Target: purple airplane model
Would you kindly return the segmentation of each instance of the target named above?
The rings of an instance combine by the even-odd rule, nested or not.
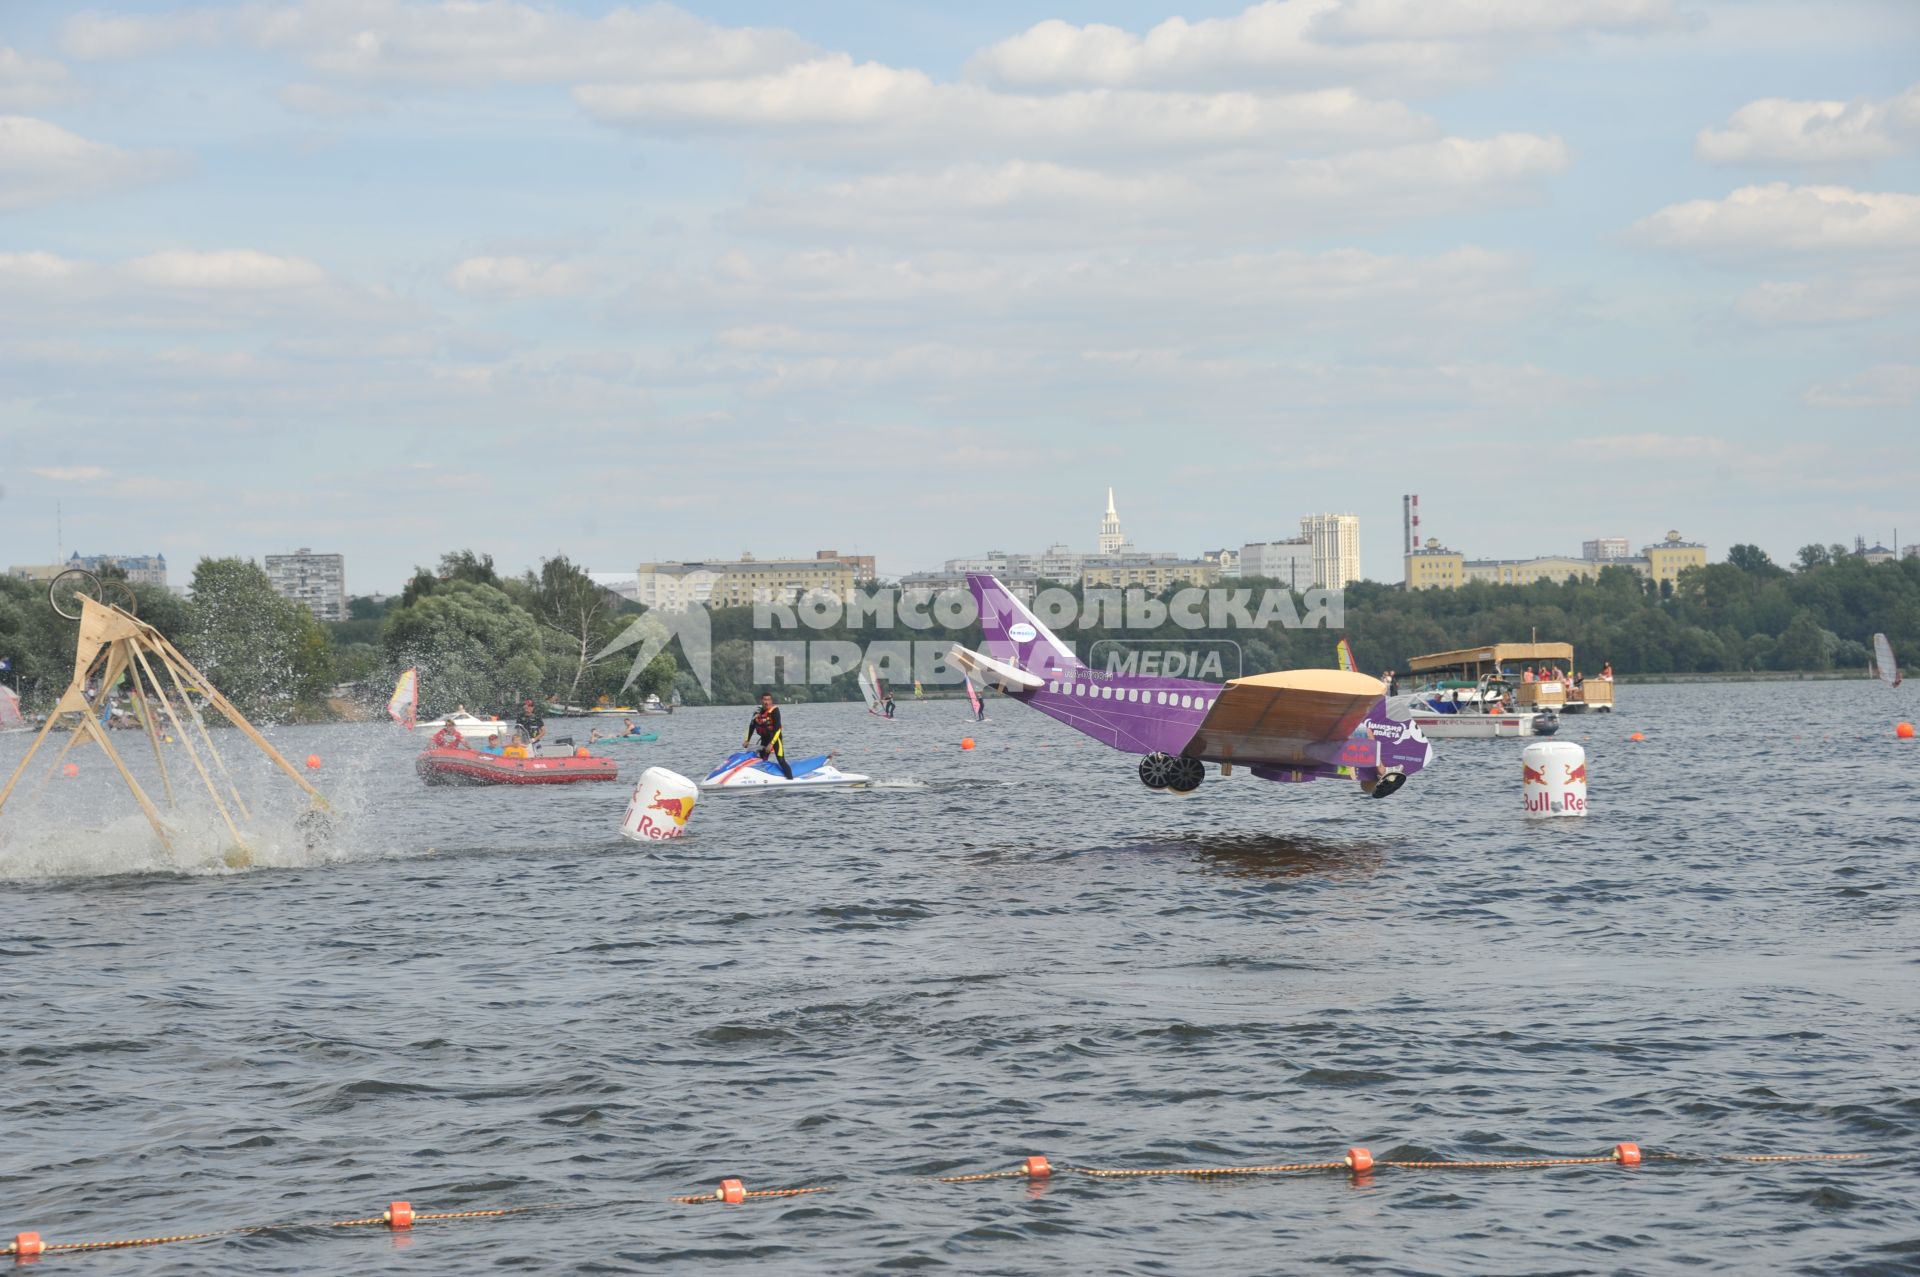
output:
[[[1142,755],[1139,777],[1151,790],[1191,793],[1203,782],[1206,762],[1218,764],[1224,776],[1240,765],[1262,779],[1291,782],[1351,776],[1371,798],[1388,797],[1431,760],[1431,746],[1413,724],[1389,719],[1381,680],[1345,670],[1294,670],[1245,677],[1218,684],[1195,680],[1101,672],[1085,665],[992,575],[968,574],[968,583],[978,605],[986,653],[955,645],[950,658],[971,676],[1115,749]]]

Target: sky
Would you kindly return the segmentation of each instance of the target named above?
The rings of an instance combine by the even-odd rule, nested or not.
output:
[[[1262,3],[695,4],[625,6],[509,0],[266,0],[229,4],[0,2],[0,567],[72,553],[166,553],[176,584],[202,555],[344,552],[350,592],[387,592],[452,548],[484,551],[513,572],[560,552],[600,573],[655,559],[868,552],[889,575],[992,549],[1093,548],[1108,485],[1135,545],[1185,553],[1296,534],[1303,513],[1358,514],[1367,576],[1399,580],[1401,494],[1420,494],[1424,532],[1475,558],[1574,553],[1593,536],[1757,543],[1784,562],[1805,542],[1920,540],[1920,10],[1906,0],[1275,0]]]

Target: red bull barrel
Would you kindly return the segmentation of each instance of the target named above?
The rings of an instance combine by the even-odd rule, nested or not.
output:
[[[694,810],[698,794],[697,783],[686,777],[663,767],[649,767],[639,777],[621,824],[621,835],[635,841],[654,842],[677,838],[683,835]]]
[[[1523,797],[1528,817],[1584,816],[1588,813],[1587,794],[1587,764],[1583,747],[1568,741],[1542,741],[1527,745],[1522,752]]]

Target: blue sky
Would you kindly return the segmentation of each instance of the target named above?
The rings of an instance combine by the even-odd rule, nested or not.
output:
[[[199,555],[343,551],[354,591],[388,590],[448,548],[475,547],[515,570],[561,550],[603,572],[654,558],[860,550],[894,573],[989,549],[1092,544],[1107,484],[1137,545],[1186,552],[1291,534],[1308,511],[1358,513],[1368,575],[1398,580],[1400,493],[1420,493],[1428,532],[1476,557],[1571,552],[1593,535],[1758,542],[1782,559],[1804,542],[1920,536],[1920,7],[1900,0],[1274,0],[1261,4],[697,6],[328,0],[75,6],[15,0],[0,33],[0,560],[51,559],[57,503],[69,552],[165,552],[182,579]]]

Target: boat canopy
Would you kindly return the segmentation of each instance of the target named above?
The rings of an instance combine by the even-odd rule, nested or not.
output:
[[[1413,674],[1452,669],[1472,670],[1477,675],[1483,667],[1501,668],[1515,662],[1561,661],[1571,666],[1573,659],[1573,645],[1565,643],[1507,643],[1413,657],[1407,665]]]

